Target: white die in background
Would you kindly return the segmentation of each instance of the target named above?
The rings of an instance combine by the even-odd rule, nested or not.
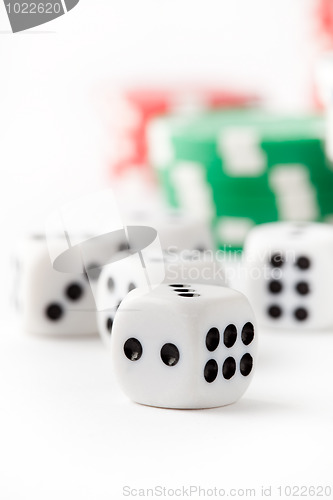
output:
[[[282,328],[305,328],[312,329],[329,327],[333,325],[333,310],[328,300],[333,276],[333,228],[327,224],[313,223],[281,223],[262,224],[251,230],[245,243],[243,261],[244,286],[243,291],[248,297],[255,311],[258,323],[269,326],[274,326]]]
[[[161,266],[165,271],[164,283],[197,283],[227,286],[223,265],[211,251],[204,252],[192,251],[154,253],[149,255],[145,261],[146,268],[144,269],[138,256],[134,255],[105,266],[98,281],[97,290],[97,303],[104,305],[97,313],[99,334],[104,342],[109,346],[113,323],[116,312],[121,302],[131,290],[144,287],[149,292],[149,275],[160,276]]]
[[[207,285],[189,284],[188,288],[178,285],[164,284],[147,293],[140,288],[129,293],[121,304],[115,318],[111,343],[114,367],[123,391],[134,401],[145,405],[170,408],[188,409],[216,407],[230,404],[238,400],[246,390],[252,378],[256,355],[257,337],[254,325],[254,316],[248,301],[244,295],[230,288]]]
[[[157,230],[161,244],[161,247],[165,250],[172,250],[176,251],[187,250],[200,250],[198,251],[212,250],[214,245],[209,224],[206,220],[189,215],[177,210],[162,210],[157,208],[155,211],[149,210],[134,210],[123,217],[127,225],[139,225],[150,226]]]
[[[18,271],[19,275],[17,295],[18,311],[21,317],[23,329],[29,333],[44,335],[84,335],[97,333],[96,309],[94,300],[89,283],[84,274],[75,274],[59,272],[53,269],[45,237],[37,235],[26,238],[18,245],[17,254]],[[55,252],[62,247],[62,239],[56,238],[48,240],[48,245],[52,247]]]

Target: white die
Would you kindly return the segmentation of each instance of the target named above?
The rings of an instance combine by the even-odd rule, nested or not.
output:
[[[138,256],[134,255],[105,266],[98,281],[97,290],[97,304],[104,304],[97,313],[99,334],[104,342],[109,346],[113,322],[117,310],[121,302],[130,291],[139,287],[147,287],[148,292],[147,271],[154,276],[160,273],[160,268],[165,266],[165,283],[184,283],[188,282],[226,286],[226,281],[223,266],[215,257],[213,252],[184,251],[179,253],[169,252],[150,254],[146,260],[146,270],[143,269]]]
[[[17,292],[17,302],[23,325],[23,329],[30,333],[46,335],[69,335],[73,334],[84,335],[97,333],[96,309],[94,300],[88,280],[83,274],[62,273],[53,269],[45,239],[42,235],[28,238],[20,244],[17,253],[17,260],[19,268],[19,288]],[[47,243],[56,251],[61,242],[57,237]]]
[[[238,400],[246,390],[252,378],[256,354],[257,337],[254,326],[254,318],[252,310],[245,296],[238,292],[229,288],[207,285],[171,285],[163,284],[149,293],[139,289],[130,292],[120,305],[114,323],[111,341],[113,363],[122,388],[129,398],[139,403],[152,406],[172,408],[207,408],[228,405]]]
[[[136,224],[150,226],[157,230],[163,250],[173,250],[179,252],[183,250],[197,250],[199,251],[212,250],[214,246],[209,224],[204,220],[176,210],[162,211],[158,210],[153,213],[145,211],[139,211],[133,212],[124,217],[127,225]]]
[[[292,223],[286,222],[265,224],[258,226],[251,231],[245,243],[243,264],[245,277],[243,291],[248,297],[254,309],[258,322],[264,325],[286,328],[325,328],[333,325],[333,310],[327,298],[333,275],[333,228],[329,225],[317,223]]]

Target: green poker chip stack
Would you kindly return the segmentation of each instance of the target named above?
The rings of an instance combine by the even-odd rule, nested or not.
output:
[[[170,205],[209,219],[217,246],[223,249],[241,249],[246,234],[253,225],[281,220],[322,221],[333,219],[333,165],[326,159],[324,138],[325,128],[324,120],[320,115],[288,116],[252,109],[244,110],[214,111],[192,116],[171,115],[155,119],[149,127],[148,138],[150,161],[156,172]]]

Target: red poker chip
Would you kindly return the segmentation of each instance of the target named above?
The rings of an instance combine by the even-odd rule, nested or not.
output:
[[[112,101],[116,103],[112,131],[114,141],[114,156],[111,161],[110,169],[112,176],[118,176],[130,169],[148,169],[146,135],[147,126],[151,120],[157,116],[173,112],[186,112],[198,110],[248,106],[258,101],[255,96],[242,94],[220,89],[194,88],[179,87],[166,89],[141,88],[125,90]]]

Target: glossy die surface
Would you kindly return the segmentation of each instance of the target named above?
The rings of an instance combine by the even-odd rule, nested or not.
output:
[[[311,223],[273,223],[259,226],[251,231],[247,239],[244,251],[245,277],[245,291],[254,309],[259,322],[266,325],[287,328],[324,328],[333,325],[333,311],[327,299],[332,281],[333,271],[333,229],[329,224]]]
[[[231,404],[239,399],[246,390],[252,378],[256,354],[257,335],[255,329],[253,312],[246,298],[240,293],[227,288],[208,285],[178,284],[162,284],[151,292],[146,293],[139,289],[130,292],[121,304],[115,319],[111,343],[114,366],[122,388],[129,398],[139,403],[158,407],[177,408],[207,408]]]

